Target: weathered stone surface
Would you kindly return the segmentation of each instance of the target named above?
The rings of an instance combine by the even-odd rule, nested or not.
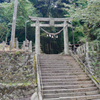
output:
[[[21,100],[25,100],[29,100],[29,99],[34,92],[34,72],[33,59],[33,55],[31,53],[27,52],[21,52],[17,51],[19,52],[7,52],[0,54],[0,100],[2,99],[3,100],[11,100],[11,99],[15,100],[20,100],[18,99],[18,98],[22,98],[22,99],[20,99]],[[25,99],[24,99],[23,98],[27,98]]]

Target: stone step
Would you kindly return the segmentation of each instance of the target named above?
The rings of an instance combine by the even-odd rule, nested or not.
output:
[[[54,70],[70,70],[68,71],[72,70],[76,70],[81,71],[83,69],[77,68],[69,68],[71,67],[67,68],[68,67],[64,68],[41,68],[41,70],[51,70],[49,71]]]
[[[85,83],[81,84],[83,83],[79,84],[80,83],[72,84],[51,84],[47,85],[49,84],[44,84],[43,87],[54,87],[57,86],[55,87],[67,86],[71,87],[71,86],[75,87],[76,86],[81,86],[79,87],[84,86],[95,86],[95,84],[91,82],[90,82],[86,84]]]
[[[51,60],[47,60],[43,59],[45,60],[39,60],[40,64],[45,64],[43,63],[48,64],[69,64],[71,63],[67,60],[62,60],[64,59],[60,60],[53,60],[55,59]]]
[[[70,56],[57,55],[54,55],[50,56],[52,55],[48,55],[46,56],[42,56],[38,58],[43,59],[47,59],[45,58],[52,59],[58,59],[56,60],[63,59],[68,59],[69,60],[74,58]]]
[[[51,60],[42,60],[44,59],[40,60],[40,63],[51,63],[49,64],[54,63],[61,63],[64,64],[62,63],[69,64],[69,61],[65,60],[53,60],[55,59]]]
[[[41,69],[45,69],[50,70],[52,69],[57,70],[70,69],[75,70],[73,69],[82,70],[80,67],[66,66],[62,67],[64,66],[41,66]]]
[[[81,66],[73,65],[60,64],[57,65],[57,64],[52,65],[48,64],[38,64],[42,67],[49,67],[54,68],[59,67],[57,68],[61,67],[65,68],[66,67],[70,68],[68,67],[73,68],[74,67],[75,68],[79,68]]]
[[[88,100],[99,99],[100,100],[100,94],[94,94],[96,95],[92,95],[82,96],[77,96],[69,97],[65,97],[53,98],[47,98],[43,100]]]
[[[100,100],[100,99],[91,99],[94,100]]]
[[[70,65],[70,64],[73,65],[73,63],[71,63],[71,61],[68,61],[68,60],[55,60],[53,59],[53,60],[39,60],[39,62],[40,64],[67,64],[67,65]],[[76,61],[72,61],[73,62],[75,63],[75,65],[78,65],[79,66],[76,62]]]
[[[69,68],[74,68],[72,67],[77,68],[79,68],[79,66],[74,66],[63,64],[38,64],[42,67],[40,68],[45,67],[46,67],[50,68],[48,67],[53,68],[57,68],[55,67],[62,68],[60,67],[64,68],[66,67]]]
[[[39,60],[43,62],[43,61],[47,62],[45,61],[56,61],[54,62],[58,61],[62,61],[65,62],[63,61],[68,62],[75,59],[71,58],[73,59],[69,59],[59,58],[53,58],[55,59],[49,58],[40,58]]]
[[[53,82],[55,81],[51,82],[43,82],[43,85],[77,85],[81,84],[79,85],[84,84],[90,84],[94,83],[90,80],[88,81],[79,81],[75,82],[77,81],[73,82],[68,82],[70,81],[64,82],[59,81],[61,82]]]
[[[38,59],[43,60],[45,59],[46,60],[71,60],[67,58],[66,58],[59,56],[61,57],[57,56],[59,57],[52,57],[54,58],[48,57],[43,57],[41,59],[41,57]],[[72,59],[74,58],[72,57],[71,57]],[[46,59],[46,58],[47,58],[48,59]]]
[[[64,68],[62,69],[66,68],[64,69],[68,68],[71,69],[69,68],[80,69],[80,67],[72,66],[65,66],[67,65],[63,66],[59,65],[61,66],[44,66],[46,65],[42,66],[41,64],[41,68],[52,68],[56,69],[57,67],[57,69]]]
[[[72,78],[60,79],[42,79],[43,82],[47,81],[45,82],[52,82],[50,81],[57,82],[62,81],[62,82],[66,81],[64,82],[69,81],[69,82],[76,81],[83,81],[90,80],[90,78],[89,77],[85,78]]]
[[[41,68],[55,68],[53,69],[59,68],[57,69],[62,68],[78,68],[76,69],[81,68],[79,66],[75,66],[67,65],[61,65],[63,66],[59,65],[57,66],[45,65],[41,65]]]
[[[55,69],[49,69],[51,70],[43,69],[42,67],[41,71],[48,72],[63,72],[61,71],[66,72],[85,72],[83,70],[79,69],[69,69],[65,68],[67,69],[60,69],[62,70],[57,69],[59,70]]]
[[[73,57],[69,55],[63,55],[51,54],[47,55],[49,54],[44,54],[46,55],[39,55],[40,60],[41,59],[46,58],[50,59],[48,58],[52,59],[50,58],[55,59],[55,58],[58,59],[62,58],[65,59],[73,59]]]
[[[41,59],[46,59],[44,58],[52,59],[56,59],[54,58],[59,59],[64,57],[61,55],[53,55],[49,54],[51,55],[43,55],[38,57]]]
[[[66,97],[71,96],[82,96],[91,95],[95,95],[99,93],[99,91],[97,89],[96,91],[92,91],[82,92],[68,93],[57,93],[53,94],[55,93],[47,94],[46,93],[42,95],[44,96],[42,97],[49,98],[53,98],[64,97],[68,96]]]
[[[62,62],[64,63],[56,63],[50,62],[52,63],[38,63],[41,65],[59,65],[57,66],[62,65],[70,66],[70,64],[66,63]]]
[[[72,89],[51,89],[53,90],[49,89],[43,90],[43,94],[48,93],[56,93],[54,94],[59,93],[65,93],[74,92],[72,93],[77,92],[82,92],[93,91],[97,90],[97,87],[90,87],[86,88],[82,88]]]
[[[43,65],[44,64],[50,65],[50,64],[54,65],[58,64],[57,65],[61,64],[62,65],[69,65],[69,63],[65,62],[61,62],[63,63],[59,62],[54,63],[52,62],[40,62],[39,64]]]
[[[41,69],[41,72],[48,73],[70,73],[68,72],[72,73],[81,72],[85,72],[82,70],[65,70],[67,69],[63,70],[45,70]]]
[[[74,60],[74,59],[72,56],[70,60],[67,56],[67,58],[63,57],[59,57],[51,58],[50,57],[46,58],[45,57],[43,58],[38,58],[41,60],[46,60],[44,61],[48,60],[51,61],[49,60],[54,60],[55,62],[55,60],[59,61],[63,60],[64,61],[69,61]]]
[[[85,75],[71,75],[73,76],[67,75],[61,75],[63,76],[59,75],[61,76],[53,75],[52,76],[50,75],[48,76],[40,76],[44,79],[51,79],[49,78],[53,79],[51,78],[55,79],[59,79],[62,78],[60,79],[65,78],[85,78],[89,76]]]
[[[61,62],[63,63],[57,62],[56,63],[50,62],[45,62],[47,63],[43,62],[38,64],[45,65],[43,64],[50,65],[60,65],[58,64],[63,65],[71,65],[68,63]]]
[[[92,84],[85,84],[81,85],[56,85],[48,86],[50,85],[46,86],[43,86],[43,88],[44,90],[49,89],[49,90],[54,89],[70,89],[81,88],[94,87],[96,85]]]
[[[47,71],[49,72],[45,71],[41,71],[41,75],[43,76],[43,75],[47,76],[45,75],[49,76],[50,75],[54,76],[52,75],[61,76],[66,75],[66,76],[70,75],[68,76],[75,75],[85,75],[85,73],[83,72],[60,72],[56,71],[52,72]]]
[[[43,76],[56,76],[54,75],[59,76],[63,76],[63,75],[67,76],[70,75],[68,76],[75,75],[87,75],[83,72],[79,72],[71,73],[72,72],[64,73],[51,73],[45,72],[40,74]]]
[[[72,63],[74,62],[76,66],[77,64],[79,66],[75,61],[70,62],[72,61],[70,61],[64,60],[66,61],[62,60],[58,61],[60,60],[57,61],[53,60],[54,61],[51,60],[47,61],[49,60],[45,61],[46,60],[42,61],[40,59],[40,64],[62,64],[71,65],[75,65]]]
[[[44,57],[40,58],[42,57],[38,58],[41,60],[45,60],[43,59],[48,60],[70,60],[67,58],[62,57],[64,56],[60,56],[56,57],[58,56],[54,57],[55,56],[51,57],[47,56],[49,57]],[[73,58],[72,57],[72,59],[73,59]]]
[[[94,85],[94,84],[86,74],[80,67],[76,61],[75,61],[73,57],[69,56],[53,55],[39,55],[39,63],[41,71],[41,79],[43,87],[42,90],[43,96],[43,100],[89,100],[98,99],[100,97],[98,88]]]
[[[81,80],[79,79],[91,79],[89,77],[85,76],[84,77],[80,76],[81,77],[77,76],[71,77],[72,76],[68,77],[64,76],[65,77],[57,76],[59,77],[54,76],[48,77],[47,76],[43,77],[41,75],[42,80],[46,80],[44,79],[49,80],[53,80],[51,79],[56,80],[54,79],[61,80],[67,80],[65,79],[70,80],[74,80],[72,79],[78,80],[78,78],[80,82]]]
[[[41,72],[46,73],[66,73],[70,72],[71,73],[75,73],[79,72],[80,73],[84,71],[80,70],[58,70],[60,71],[54,70],[49,70],[45,71],[41,70]]]

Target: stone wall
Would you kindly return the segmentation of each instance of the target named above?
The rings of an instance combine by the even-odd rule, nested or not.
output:
[[[0,98],[1,96],[0,100],[21,100],[20,98],[26,98],[26,100],[28,100],[34,92],[35,87],[34,86],[34,82],[35,82],[34,78],[34,74],[33,59],[33,54],[28,52],[23,52],[17,51],[19,52],[1,52],[0,55]],[[25,99],[21,99],[23,100]]]

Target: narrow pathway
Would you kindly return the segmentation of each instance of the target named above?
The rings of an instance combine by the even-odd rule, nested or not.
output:
[[[91,80],[86,74],[80,67],[76,61],[75,61],[73,57],[69,56],[53,55],[39,55],[39,63],[41,70],[41,75],[43,87],[43,92],[42,90],[43,96],[43,100],[98,100],[98,99],[100,100],[100,92],[93,82]]]

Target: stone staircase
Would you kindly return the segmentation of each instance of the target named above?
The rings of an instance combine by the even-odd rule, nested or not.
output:
[[[39,63],[41,70],[41,76],[43,87],[42,94],[43,100],[100,100],[100,91],[91,80],[86,74],[80,67],[76,61],[75,61],[73,57],[65,55],[66,56],[58,55],[47,55],[43,54],[45,55],[39,55]]]

